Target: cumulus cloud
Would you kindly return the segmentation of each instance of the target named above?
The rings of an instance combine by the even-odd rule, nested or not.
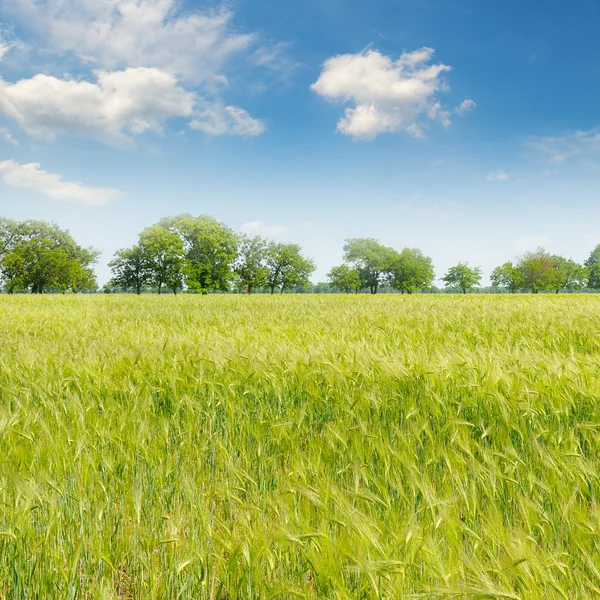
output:
[[[5,184],[14,187],[34,190],[55,200],[85,205],[100,206],[105,205],[114,200],[121,198],[124,194],[120,190],[109,188],[90,188],[75,182],[64,181],[60,175],[42,170],[39,163],[20,164],[13,160],[0,162],[0,172]]]
[[[29,135],[42,139],[49,140],[62,133],[122,138],[128,135],[138,135],[148,130],[160,131],[165,121],[174,117],[190,117],[194,113],[195,95],[184,90],[170,73],[151,68],[131,68],[116,72],[96,71],[96,82],[57,78],[41,74],[15,83],[9,83],[0,78],[0,115],[14,119]]]
[[[524,236],[514,240],[513,245],[515,251],[522,253],[536,250],[540,247],[546,248],[551,245],[551,241],[548,236],[539,234],[537,235]]]
[[[208,135],[217,136],[227,134],[231,135],[250,136],[260,136],[265,130],[265,124],[260,120],[252,118],[246,111],[240,108],[232,106],[222,106],[216,104],[196,113],[196,118],[190,122],[190,127],[194,129],[202,131]]]
[[[291,229],[286,226],[270,226],[266,225],[261,221],[246,222],[242,227],[242,233],[250,235],[273,236],[281,235],[289,231]]]
[[[403,131],[415,137],[423,137],[426,120],[438,120],[447,128],[451,123],[450,113],[437,99],[438,92],[447,90],[442,74],[452,68],[443,64],[429,64],[435,51],[430,48],[422,48],[416,51],[403,53],[396,61],[375,50],[354,54],[338,55],[327,60],[317,81],[310,88],[324,98],[351,104],[345,111],[344,117],[338,122],[337,130],[357,138],[371,139],[382,133]]]
[[[226,73],[242,64],[272,73],[293,69],[293,65],[286,59],[286,44],[268,42],[257,34],[240,32],[233,24],[233,14],[226,3],[217,3],[215,8],[204,8],[184,12],[180,0],[4,0],[4,8],[35,35],[34,56],[41,56],[48,67],[48,56],[57,56],[71,72],[86,73],[91,69],[95,77],[69,78],[51,73],[12,83],[0,79],[0,114],[14,118],[30,135],[51,140],[57,133],[96,134],[103,131],[102,138],[126,137],[150,130],[159,132],[167,120],[173,117],[193,118],[194,128],[211,135],[229,134],[251,136],[263,133],[265,125],[240,108],[227,105],[222,99],[230,84]],[[0,59],[11,45],[0,37]]]
[[[570,159],[574,159],[590,163],[598,163],[600,160],[600,126],[589,130],[580,130],[571,132],[558,136],[540,137],[532,138],[528,141],[528,145],[532,148],[540,152],[548,158],[554,163],[560,164]]]
[[[471,99],[466,99],[454,109],[454,112],[459,115],[464,115],[469,113],[473,111],[477,106],[476,102]]]
[[[197,10],[183,14],[178,0],[6,0],[7,5],[31,27],[35,27],[39,41],[58,54],[70,54],[87,63],[110,71],[130,67],[150,67],[165,70],[179,77],[196,81],[210,79],[225,81],[221,73],[222,65],[235,54],[246,51],[256,40],[256,35],[238,33],[231,24],[233,14],[227,9]]]
[[[505,181],[509,179],[509,174],[502,170],[496,170],[496,171],[488,173],[486,176],[486,180],[490,182],[492,182]]]

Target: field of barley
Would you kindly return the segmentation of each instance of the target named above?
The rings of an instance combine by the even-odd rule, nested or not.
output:
[[[0,296],[0,599],[182,599],[207,600],[315,598],[365,600],[406,598],[571,599],[600,597],[600,296],[190,296]]]

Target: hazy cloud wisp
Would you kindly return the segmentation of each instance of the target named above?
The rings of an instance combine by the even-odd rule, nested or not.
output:
[[[506,181],[509,179],[509,175],[503,170],[498,170],[488,173],[485,178],[489,182],[495,182]]]
[[[250,235],[273,236],[278,236],[290,231],[289,227],[280,225],[272,226],[265,225],[262,221],[259,220],[250,222],[244,224],[241,229],[243,233]]]
[[[0,175],[6,185],[18,188],[34,190],[54,200],[92,206],[103,206],[125,195],[120,190],[109,188],[90,188],[75,182],[64,181],[60,175],[42,170],[40,163],[21,164],[13,160],[0,162]]]

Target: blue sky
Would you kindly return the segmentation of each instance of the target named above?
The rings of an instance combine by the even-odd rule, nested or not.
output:
[[[213,215],[233,228],[299,243],[320,266],[313,280],[323,280],[330,267],[341,262],[344,238],[369,235],[397,248],[418,247],[433,258],[438,276],[459,260],[482,266],[486,277],[495,266],[537,246],[583,261],[600,238],[600,147],[599,4],[591,0],[557,1],[408,0],[398,1],[319,0],[204,3],[191,0],[4,0],[0,7],[0,215],[17,219],[34,218],[53,220],[70,230],[79,242],[104,252],[97,270],[101,283],[110,276],[106,265],[116,248],[133,245],[139,232],[162,217],[183,212]]]

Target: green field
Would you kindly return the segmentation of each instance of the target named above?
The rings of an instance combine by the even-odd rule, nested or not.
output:
[[[592,598],[600,596],[600,296],[218,296],[95,296],[0,297],[0,599],[244,599],[283,598],[389,599],[398,598]]]

